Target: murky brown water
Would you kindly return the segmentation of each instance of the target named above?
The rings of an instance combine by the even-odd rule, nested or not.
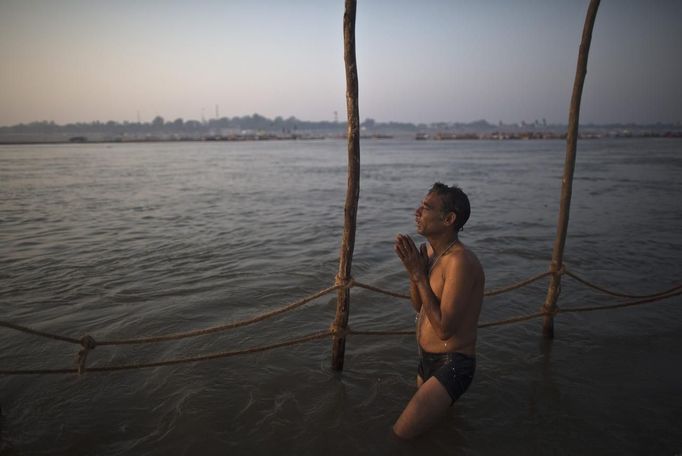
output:
[[[330,372],[330,344],[327,339],[269,352],[200,363],[107,374],[0,377],[2,454],[421,454],[429,450],[454,454],[672,454],[682,452],[679,424],[682,420],[682,303],[679,297],[653,304],[620,310],[557,316],[556,340],[548,345],[540,338],[540,320],[480,331],[475,382],[439,427],[412,443],[392,441],[388,431],[414,390],[416,349],[409,336],[348,338],[344,372]],[[345,189],[345,143],[341,141],[153,144],[0,147],[0,314],[4,320],[78,338],[86,332],[99,339],[133,337],[189,330],[245,318],[292,301],[332,284],[336,273]],[[470,194],[473,212],[462,239],[476,250],[485,267],[490,289],[547,270],[555,231],[564,147],[560,141],[502,142],[427,142],[371,141],[362,144],[362,180],[354,272],[357,280],[404,292],[405,275],[391,248],[395,232],[414,233],[412,210],[435,180],[459,184]],[[574,270],[602,285],[634,293],[651,293],[682,281],[682,142],[671,140],[602,140],[580,142],[565,262]],[[97,347],[87,359],[90,366],[143,362],[250,347],[326,329],[334,317],[334,298],[330,295],[280,318],[222,334],[145,346]],[[0,329],[0,364],[3,369],[71,368],[78,347]],[[356,329],[411,329],[414,319],[408,302],[357,289],[352,291],[351,326]],[[545,280],[521,290],[485,300],[482,321],[535,312],[544,300]],[[566,277],[559,306],[614,303]]]

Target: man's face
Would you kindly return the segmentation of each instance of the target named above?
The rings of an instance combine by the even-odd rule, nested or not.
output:
[[[434,192],[432,192],[427,194],[415,212],[415,219],[417,231],[420,234],[426,236],[431,233],[442,230],[444,226],[442,214],[442,199]]]

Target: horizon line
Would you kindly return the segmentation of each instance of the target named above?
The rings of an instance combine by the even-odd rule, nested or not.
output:
[[[304,123],[326,123],[342,125],[347,123],[347,119],[331,120],[327,119],[321,120],[305,120],[292,115],[286,117],[279,115],[271,118],[258,113],[253,113],[240,116],[230,116],[213,117],[203,120],[179,117],[171,120],[159,115],[148,121],[126,120],[119,121],[110,119],[106,120],[74,121],[62,123],[58,123],[53,120],[42,119],[12,124],[0,125],[0,128],[8,128],[41,124],[53,125],[59,127],[82,124],[90,125],[99,123],[105,125],[111,122],[122,125],[151,125],[158,118],[162,119],[164,125],[180,120],[184,123],[191,122],[197,122],[203,125],[213,121],[241,119],[260,117],[269,121],[296,121]],[[378,125],[385,124],[404,124],[417,126],[422,125],[430,126],[439,124],[452,125],[467,125],[485,123],[491,126],[524,126],[563,127],[569,123],[557,123],[547,122],[542,118],[530,121],[522,120],[514,122],[491,122],[484,118],[467,121],[449,121],[443,120],[428,122],[402,121],[390,120],[382,121],[369,117],[365,117],[361,124],[370,121]],[[658,121],[642,123],[634,121],[616,122],[580,122],[580,126],[612,126],[616,125],[629,126],[682,126],[682,121]]]

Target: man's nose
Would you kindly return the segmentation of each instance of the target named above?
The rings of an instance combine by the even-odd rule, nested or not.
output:
[[[415,209],[415,214],[416,216],[420,216],[420,215],[422,208],[423,207],[419,206]]]

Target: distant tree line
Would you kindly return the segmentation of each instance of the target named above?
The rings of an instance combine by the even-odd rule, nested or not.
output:
[[[214,129],[246,130],[263,131],[295,131],[300,129],[313,130],[332,130],[345,128],[345,123],[325,121],[316,122],[312,121],[302,121],[294,117],[290,117],[285,119],[280,116],[270,119],[258,114],[248,116],[215,118],[201,122],[197,120],[186,120],[179,118],[168,122],[162,116],[157,116],[150,122],[117,122],[113,121],[103,122],[99,121],[71,123],[60,125],[52,121],[40,121],[10,126],[0,127],[0,132],[7,133],[56,133],[66,131],[73,133],[85,134],[93,132],[104,132],[112,134],[137,133],[196,133]]]
[[[272,137],[293,137],[340,136],[345,134],[346,122],[328,121],[304,121],[292,116],[285,118],[279,116],[271,119],[256,113],[245,116],[214,118],[205,121],[177,119],[167,121],[159,115],[150,122],[102,122],[98,121],[72,123],[61,125],[51,121],[43,121],[0,127],[0,142],[19,142],[35,140],[77,141],[100,140],[159,139],[203,139],[264,133]],[[439,122],[433,123],[379,122],[367,117],[361,124],[362,132],[367,135],[411,135],[419,138],[463,138],[462,133],[484,138],[502,132],[548,132],[559,135],[565,131],[566,125],[549,125],[545,120],[512,124],[492,124],[485,120],[478,120],[471,122]],[[682,124],[662,124],[638,125],[632,124],[581,125],[581,131],[606,131],[639,132],[678,132],[682,130]]]

